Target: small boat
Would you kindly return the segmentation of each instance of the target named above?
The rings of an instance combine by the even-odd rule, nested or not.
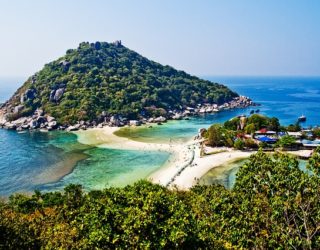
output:
[[[258,109],[254,112],[259,113],[261,111]]]
[[[306,120],[306,116],[302,115],[299,117],[298,118],[298,122],[305,122]]]

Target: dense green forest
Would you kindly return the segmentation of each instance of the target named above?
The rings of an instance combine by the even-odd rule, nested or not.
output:
[[[307,166],[308,172],[299,170],[297,158],[283,154],[269,155],[260,151],[251,157],[240,169],[233,190],[228,190],[222,186],[197,186],[188,191],[169,190],[164,187],[144,181],[122,188],[110,188],[100,191],[84,192],[79,185],[68,185],[63,192],[41,193],[36,191],[32,197],[13,195],[8,202],[0,203],[0,248],[5,249],[165,249],[320,249],[320,152],[318,148],[314,153]]]
[[[93,120],[100,116],[102,112],[109,114],[121,114],[129,118],[136,118],[141,115],[150,116],[154,114],[162,114],[171,109],[180,109],[187,106],[193,106],[204,103],[222,103],[230,100],[238,95],[222,85],[201,79],[170,67],[152,61],[125,47],[119,41],[114,43],[100,42],[91,43],[85,42],[81,43],[77,49],[71,49],[67,51],[65,56],[45,65],[44,68],[28,79],[9,101],[12,107],[17,107],[18,113],[14,117],[29,115],[37,108],[41,108],[48,114],[57,118],[60,123],[73,123],[80,120]]]

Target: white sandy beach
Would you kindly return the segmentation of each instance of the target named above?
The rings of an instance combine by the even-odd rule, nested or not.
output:
[[[150,175],[149,178],[152,182],[166,186],[175,187],[179,189],[188,189],[197,183],[197,180],[207,173],[211,168],[219,166],[227,162],[235,160],[239,158],[244,158],[249,157],[252,153],[237,151],[230,149],[226,152],[222,152],[215,154],[200,157],[200,152],[199,141],[190,140],[189,142],[177,144],[155,143],[148,143],[136,141],[126,138],[117,136],[113,133],[120,129],[116,127],[106,127],[102,128],[96,128],[85,131],[74,132],[78,135],[79,142],[85,144],[94,145],[98,147],[107,148],[131,150],[162,151],[169,152],[172,156],[166,161],[165,165]]]
[[[196,147],[195,152],[195,156],[193,162],[180,173],[175,179],[170,186],[174,186],[180,189],[186,190],[197,184],[198,180],[203,176],[211,169],[222,165],[228,162],[232,162],[236,160],[241,159],[248,158],[253,152],[244,152],[240,151],[232,150],[225,152],[221,152],[216,154],[200,157],[200,151],[199,147]]]

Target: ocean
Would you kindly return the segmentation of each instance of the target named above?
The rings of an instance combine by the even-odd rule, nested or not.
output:
[[[111,186],[124,186],[146,177],[165,163],[170,156],[169,153],[128,150],[103,149],[78,143],[76,135],[64,132],[51,132],[47,133],[37,132],[19,133],[0,129],[0,196],[7,196],[15,192],[31,192],[36,189],[45,191],[60,190],[69,183],[77,183],[83,185],[86,190],[99,189]],[[319,100],[320,94],[320,77],[205,77],[206,79],[224,84],[240,94],[248,96],[261,105],[253,109],[259,109],[261,114],[278,117],[283,125],[294,124],[300,115],[306,115],[307,121],[302,125],[306,127],[320,125],[320,104]],[[119,135],[141,141],[166,142],[172,141],[174,142],[185,141],[193,137],[197,132],[199,128],[208,127],[214,123],[221,123],[237,115],[246,114],[248,115],[253,108],[248,108],[225,111],[188,120],[169,122],[161,126],[155,126],[148,128],[127,129],[120,131]],[[18,79],[0,79],[0,103],[8,99],[21,84],[23,80]],[[213,177],[211,172],[210,178],[223,179],[222,183],[236,175],[234,170],[228,168],[224,171],[222,170]]]

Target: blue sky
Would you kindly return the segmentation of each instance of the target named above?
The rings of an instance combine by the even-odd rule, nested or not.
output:
[[[198,75],[320,75],[320,1],[298,1],[292,0],[272,1],[256,1],[172,0],[126,0],[86,0],[0,0],[0,77],[17,76],[27,77],[42,68],[44,64],[63,55],[68,48],[75,48],[82,41],[107,41],[122,40],[124,45],[155,61]]]

